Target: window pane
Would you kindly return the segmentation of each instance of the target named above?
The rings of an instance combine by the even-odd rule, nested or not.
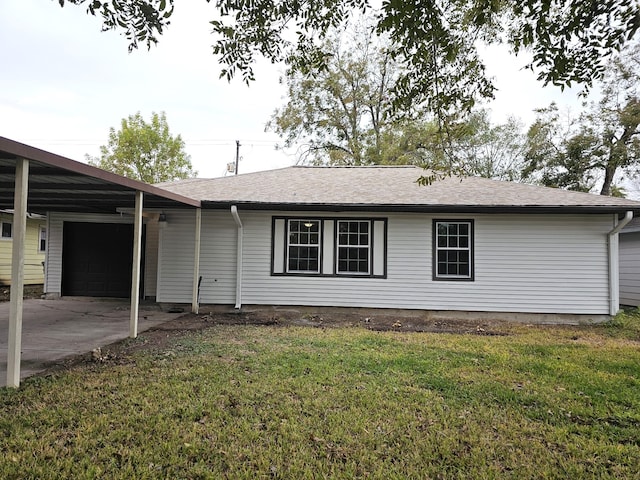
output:
[[[7,222],[3,222],[2,225],[2,233],[1,231],[2,238],[11,238],[12,236],[12,224]]]
[[[338,252],[337,273],[361,273],[366,274],[370,272],[370,228],[369,221],[357,220],[349,221],[343,220],[338,222]]]
[[[288,249],[287,272],[301,272],[318,273],[319,271],[320,220],[288,220],[288,227],[289,231],[288,240]]]
[[[434,222],[436,227],[435,252],[435,272],[436,276],[470,278],[472,273],[471,258],[471,247],[472,243],[471,232],[471,222]]]

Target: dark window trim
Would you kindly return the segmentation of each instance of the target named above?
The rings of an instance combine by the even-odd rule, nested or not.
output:
[[[432,281],[445,282],[449,281],[458,282],[471,282],[475,280],[475,227],[473,219],[454,219],[436,218],[432,220]],[[468,223],[470,227],[469,238],[470,241],[469,248],[470,277],[443,277],[437,275],[437,223],[448,223]]]
[[[323,217],[307,216],[272,216],[271,229],[271,265],[270,276],[320,277],[359,278],[368,278],[387,279],[388,246],[388,217],[354,217],[332,216]],[[344,273],[338,274],[336,262],[337,250],[337,220],[360,221],[370,221],[370,274],[348,274]],[[320,220],[320,273],[298,272],[287,272],[287,247],[288,243],[287,230],[288,220],[303,220]],[[324,221],[334,221],[333,247],[334,261],[334,273],[322,273],[323,258],[324,252],[323,244],[324,236]],[[373,225],[375,221],[383,221],[383,243],[383,274],[373,275],[374,268],[373,259],[375,248],[375,240],[373,232]],[[277,247],[275,244],[275,225],[277,220],[284,220],[285,224],[284,241],[280,247],[284,249],[282,273],[278,273],[274,272],[275,263],[275,257],[274,252]]]

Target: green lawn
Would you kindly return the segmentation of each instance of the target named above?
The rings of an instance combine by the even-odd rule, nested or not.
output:
[[[0,389],[0,478],[190,478],[600,478],[640,478],[640,315],[625,315],[606,327],[547,327],[513,326],[505,336],[375,332],[359,328],[328,328],[261,326],[219,326],[178,336],[165,347],[139,350],[115,361],[77,366],[59,373],[28,379],[20,390]]]

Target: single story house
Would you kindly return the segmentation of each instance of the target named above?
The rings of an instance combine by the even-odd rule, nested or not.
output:
[[[528,314],[570,314],[602,319],[618,312],[618,232],[634,215],[640,214],[640,202],[630,200],[471,177],[445,178],[423,187],[415,182],[424,171],[414,166],[340,167],[295,167],[214,179],[192,179],[151,186],[1,138],[0,147],[4,146],[7,193],[3,208],[11,208],[9,187],[15,158],[31,158],[29,211],[46,214],[48,242],[44,286],[47,296],[77,295],[130,297],[134,283],[142,296],[164,303],[206,304],[231,305],[288,305],[362,307]],[[138,263],[131,246],[140,221],[141,250]],[[132,273],[132,265],[142,265],[137,276]]]
[[[640,306],[640,218],[634,218],[620,233],[619,245],[620,281],[620,304],[627,306]]]
[[[46,216],[28,213],[26,220],[26,239],[24,284],[33,285],[43,284],[47,233],[46,228]],[[13,210],[0,210],[0,286],[11,286],[11,263],[13,244]]]
[[[199,297],[201,304],[251,304],[397,308],[454,311],[608,316],[618,312],[618,232],[640,209],[640,202],[549,188],[477,178],[445,178],[425,187],[415,182],[424,171],[414,166],[380,166],[372,167],[295,167],[214,179],[192,179],[157,185],[164,190],[201,201],[201,211],[163,210],[164,226],[147,234],[148,252],[157,263],[153,293],[159,302],[189,303],[195,258],[199,258]],[[59,280],[50,277],[48,287],[59,292]],[[52,230],[65,218],[51,217]]]

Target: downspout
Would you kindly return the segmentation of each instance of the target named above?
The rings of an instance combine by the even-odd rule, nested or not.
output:
[[[243,252],[243,226],[238,214],[237,207],[236,205],[231,205],[231,213],[237,225],[237,257],[236,262],[237,266],[236,279],[236,301],[235,308],[240,310],[242,302],[242,274]]]
[[[633,218],[633,211],[627,211],[624,218],[618,222],[612,230],[608,234],[609,270],[610,315],[612,316],[616,315],[619,309],[619,251],[618,234]]]

